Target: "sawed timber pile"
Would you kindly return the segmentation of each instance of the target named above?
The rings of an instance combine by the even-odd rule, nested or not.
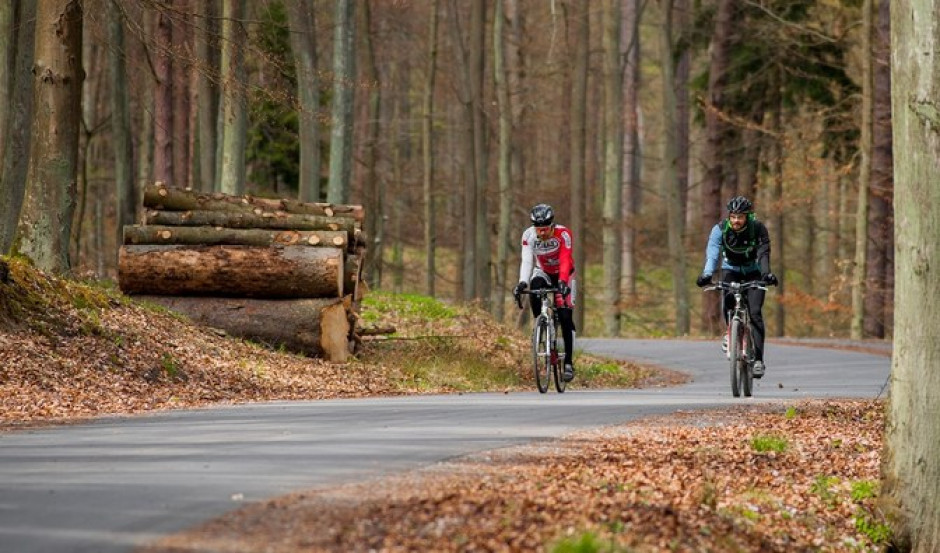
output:
[[[363,287],[360,275],[365,248],[361,229],[364,213],[361,206],[303,202],[293,200],[197,193],[188,189],[171,188],[159,183],[145,186],[143,224],[124,226],[118,265],[118,282],[123,292],[185,314],[197,322],[223,330],[227,333],[337,362],[344,362],[359,340],[355,332]]]

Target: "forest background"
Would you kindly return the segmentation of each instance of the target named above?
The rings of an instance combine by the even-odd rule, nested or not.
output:
[[[25,255],[46,271],[113,280],[122,227],[140,219],[142,186],[155,181],[202,191],[364,204],[369,252],[364,274],[371,287],[481,303],[501,321],[517,316],[509,292],[516,282],[518,242],[532,204],[547,201],[573,233],[579,278],[579,327],[585,336],[717,333],[717,300],[691,286],[702,265],[706,236],[734,194],[752,197],[772,236],[774,270],[783,280],[766,307],[770,335],[889,337],[892,331],[893,261],[889,22],[888,1],[728,0],[421,0],[83,0],[11,1],[0,4],[0,249]]]

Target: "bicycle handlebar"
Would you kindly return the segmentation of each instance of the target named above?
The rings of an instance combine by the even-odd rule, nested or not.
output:
[[[761,280],[752,280],[754,281],[740,282],[730,282],[720,281],[709,286],[704,287],[703,291],[725,290],[726,291],[742,291],[752,289],[768,290],[767,288],[770,284]]]
[[[521,299],[520,299],[522,294],[535,295],[539,296],[550,293],[556,293],[561,294],[561,290],[556,287],[552,287],[548,288],[532,289],[527,289],[520,292],[519,296],[516,297],[516,303],[521,310],[522,306]]]

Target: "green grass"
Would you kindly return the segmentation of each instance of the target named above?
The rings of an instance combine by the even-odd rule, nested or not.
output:
[[[788,443],[785,438],[769,435],[758,435],[751,438],[751,448],[758,453],[771,452],[783,453],[788,447]]]

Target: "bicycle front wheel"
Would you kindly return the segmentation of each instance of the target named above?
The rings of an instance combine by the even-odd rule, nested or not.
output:
[[[537,387],[540,393],[546,393],[549,387],[551,366],[549,331],[548,323],[541,315],[537,320],[534,326],[532,344],[533,354],[534,370]]]
[[[553,345],[552,357],[554,361],[552,365],[552,370],[556,391],[559,393],[565,393],[567,382],[564,381],[563,374],[564,352],[561,348],[556,347],[558,341],[561,340],[562,332],[560,325],[556,322],[554,327],[555,333],[555,338]]]
[[[751,397],[753,386],[753,371],[754,355],[751,328],[749,326],[746,328],[742,325],[743,334],[741,342],[741,350],[744,360],[740,365],[740,377],[742,392],[745,397]]]
[[[729,342],[730,377],[732,393],[734,397],[740,397],[741,393],[740,365],[746,364],[741,346],[741,322],[738,318],[733,318],[731,324]]]

